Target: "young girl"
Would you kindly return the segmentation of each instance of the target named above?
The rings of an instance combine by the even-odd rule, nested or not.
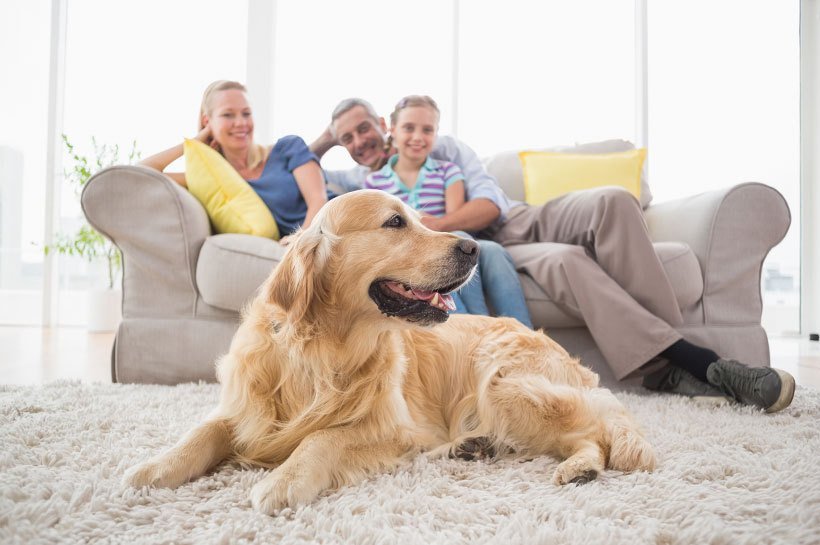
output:
[[[220,80],[209,85],[203,95],[199,119],[199,132],[195,138],[219,151],[225,158],[249,184],[271,210],[281,236],[280,243],[286,246],[292,233],[301,227],[307,228],[320,208],[333,194],[327,191],[317,157],[309,150],[303,140],[296,136],[285,136],[269,147],[254,142],[254,122],[245,87],[239,82]],[[183,144],[179,144],[145,159],[140,164],[156,169],[184,187],[188,187],[185,174],[164,172],[165,168],[183,154]]]
[[[410,95],[401,100],[391,115],[391,127],[385,149],[395,148],[396,152],[379,171],[369,174],[363,186],[390,192],[421,213],[440,217],[453,212],[465,203],[464,177],[459,167],[453,163],[435,160],[429,157],[435,143],[439,119],[439,110],[434,100],[427,96]],[[477,273],[458,293],[453,294],[458,312],[474,314],[489,315],[484,293],[484,289],[497,315],[515,317],[529,328],[532,324],[515,268],[509,255],[499,244],[486,240],[479,240],[480,249]],[[470,236],[459,231],[460,236]]]

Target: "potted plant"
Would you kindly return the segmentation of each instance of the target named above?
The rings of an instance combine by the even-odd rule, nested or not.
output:
[[[103,261],[107,267],[107,288],[89,291],[87,327],[89,331],[114,331],[121,320],[121,291],[116,289],[122,264],[120,251],[113,243],[86,223],[82,224],[75,233],[69,234],[61,231],[55,234],[55,243],[45,246],[45,253],[55,252],[61,255],[81,257],[91,263]],[[71,185],[78,199],[85,185],[94,174],[106,167],[121,163],[119,145],[100,144],[92,137],[94,156],[90,158],[77,152],[67,136],[63,133],[62,138],[69,160],[69,167],[64,170],[65,181]],[[127,156],[127,164],[132,164],[141,157],[133,141]]]

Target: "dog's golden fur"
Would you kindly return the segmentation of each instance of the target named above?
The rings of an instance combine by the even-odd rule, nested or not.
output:
[[[498,453],[511,452],[526,456],[549,454],[562,459],[552,478],[556,484],[588,481],[607,467],[623,471],[654,469],[654,453],[627,411],[608,390],[598,388],[598,377],[543,333],[532,331],[511,319],[456,315],[440,325],[425,327],[448,318],[427,301],[405,301],[389,291],[379,292],[380,281],[389,280],[429,290],[465,281],[476,260],[470,243],[449,234],[432,232],[421,225],[415,212],[384,192],[358,191],[332,200],[296,239],[246,311],[227,355],[218,362],[217,374],[222,387],[220,402],[212,414],[168,451],[128,471],[126,484],[175,487],[204,473],[227,458],[276,469],[251,490],[252,505],[264,512],[312,501],[324,490],[356,482],[372,471],[385,470],[421,450],[447,455],[476,437],[489,438]],[[383,308],[380,298],[409,304],[406,315]]]

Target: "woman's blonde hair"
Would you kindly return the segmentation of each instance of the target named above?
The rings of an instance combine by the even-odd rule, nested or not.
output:
[[[396,105],[393,111],[390,115],[390,119],[391,127],[395,127],[397,122],[399,113],[406,108],[415,107],[427,107],[432,109],[436,114],[437,122],[440,116],[440,111],[435,100],[426,95],[410,95],[401,99]],[[387,154],[392,147],[392,134],[386,139],[384,149]]]
[[[198,124],[198,130],[202,130],[205,126],[204,119],[206,115],[209,117],[212,110],[212,102],[214,97],[218,92],[230,90],[239,90],[247,95],[247,90],[245,86],[239,82],[226,80],[217,80],[208,85],[203,94],[200,110]],[[252,142],[249,152],[248,161],[248,169],[255,168],[266,159],[267,151],[265,146]],[[221,146],[218,144],[214,147],[222,154]]]

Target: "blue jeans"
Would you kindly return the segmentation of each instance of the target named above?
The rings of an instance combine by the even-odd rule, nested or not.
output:
[[[480,248],[478,268],[472,279],[453,296],[456,306],[455,313],[490,315],[485,295],[498,316],[505,316],[515,318],[528,327],[533,327],[516,269],[508,252],[498,243],[487,240],[477,240]],[[470,237],[462,232],[455,232],[460,236]]]

